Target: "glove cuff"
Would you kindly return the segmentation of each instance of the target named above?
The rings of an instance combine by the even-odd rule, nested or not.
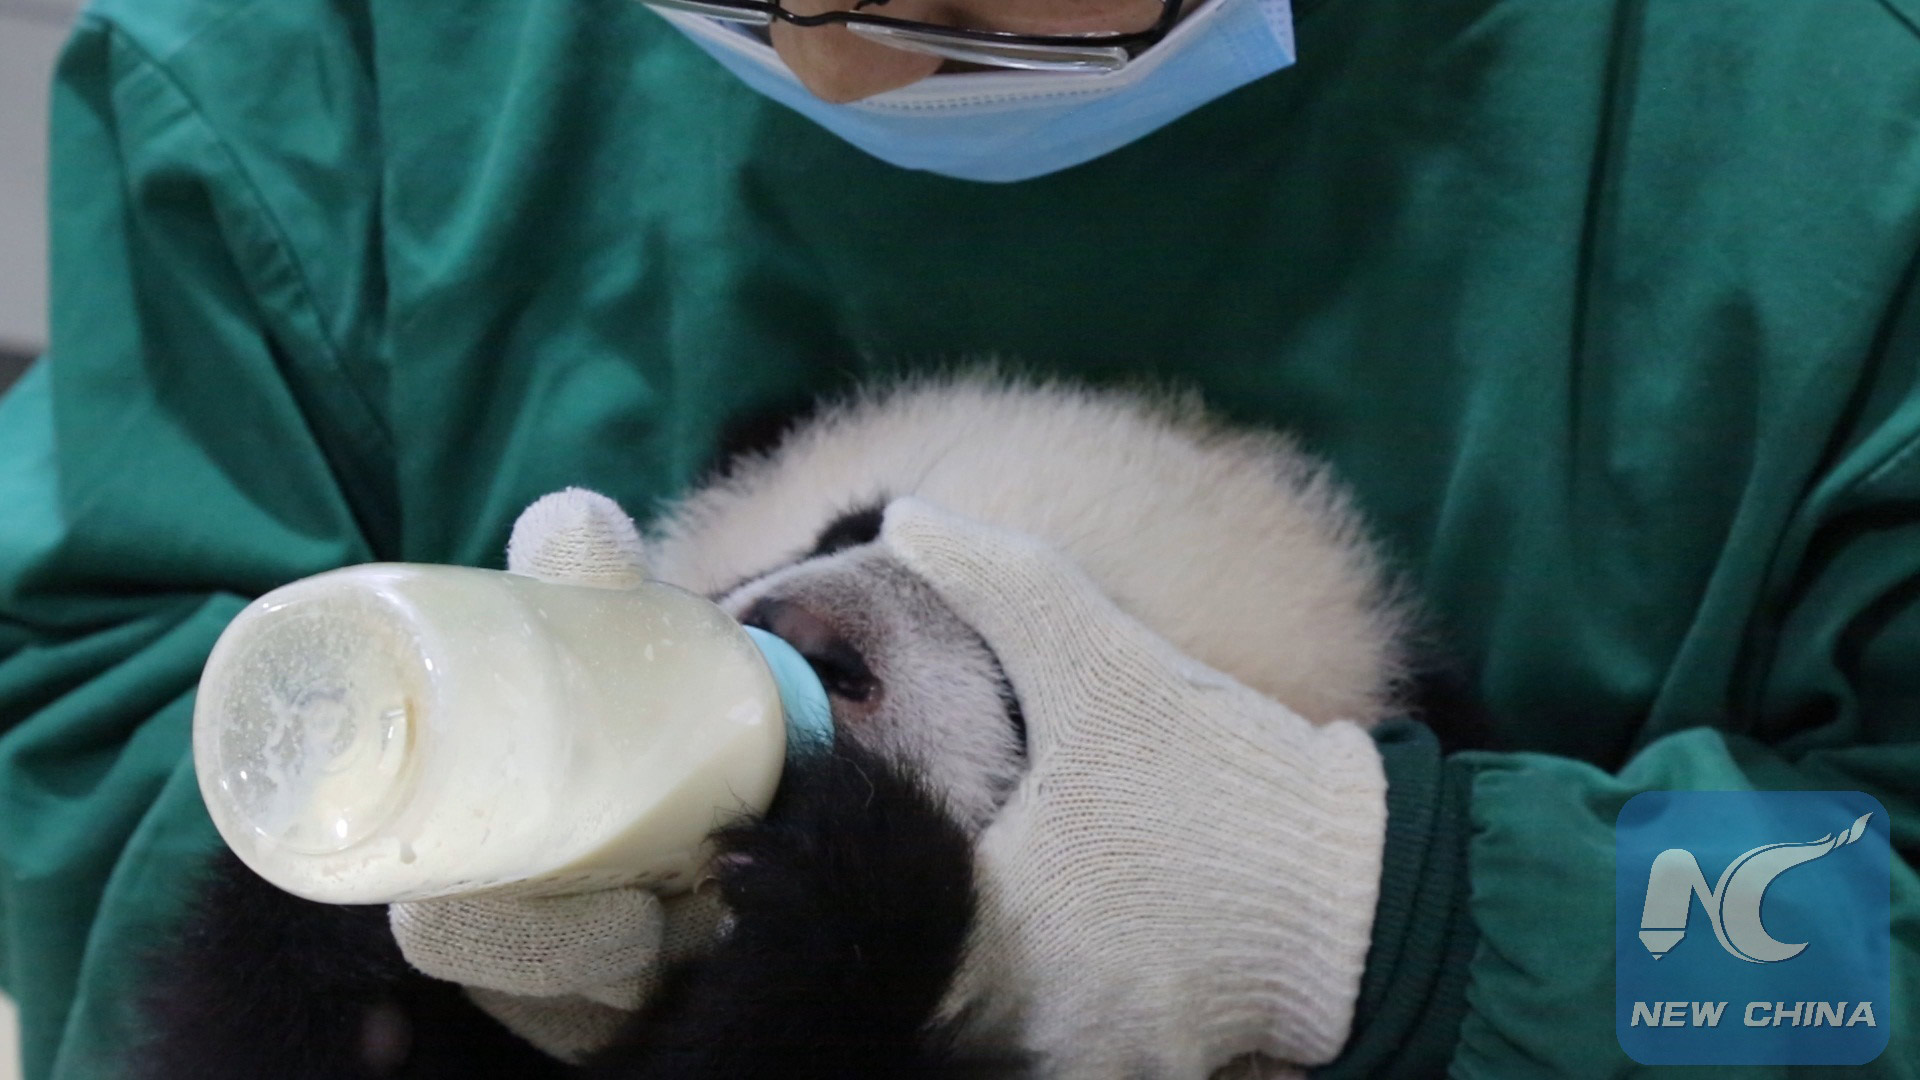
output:
[[[1352,724],[1340,723],[1312,730],[1300,753],[1281,760],[1269,755],[1241,757],[1232,770],[1252,781],[1239,791],[1222,791],[1219,850],[1212,862],[1224,881],[1240,881],[1238,893],[1222,891],[1212,900],[1226,933],[1200,937],[1221,941],[1226,948],[1213,967],[1222,979],[1215,992],[1216,1053],[1256,1051],[1280,1061],[1311,1066],[1333,1060],[1350,1034],[1379,896],[1387,817],[1384,767],[1369,735]],[[1256,860],[1258,877],[1248,877],[1240,860]]]
[[[1456,1046],[1466,1005],[1467,968],[1479,936],[1467,911],[1470,768],[1444,758],[1432,731],[1422,724],[1397,720],[1374,731],[1388,775],[1388,821],[1380,897],[1351,1040],[1338,1058],[1314,1076],[1323,1080],[1383,1076],[1436,1076],[1444,1074]]]

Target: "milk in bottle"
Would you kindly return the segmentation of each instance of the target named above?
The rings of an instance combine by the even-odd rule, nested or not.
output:
[[[455,567],[375,564],[328,572],[275,590],[248,606],[221,635],[203,672],[194,716],[193,749],[202,794],[224,840],[260,876],[297,895],[333,903],[382,903],[509,888],[536,895],[631,883],[669,892],[692,886],[710,831],[769,805],[791,740],[830,745],[831,729],[824,693],[804,661],[776,637],[742,627],[705,599],[659,583],[615,589],[549,583],[509,573]]]

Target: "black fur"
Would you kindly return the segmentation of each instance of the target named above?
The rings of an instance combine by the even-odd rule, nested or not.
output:
[[[883,524],[885,508],[890,500],[883,495],[862,506],[841,513],[821,531],[807,557],[822,557],[845,549],[870,543],[878,538]]]
[[[424,977],[406,964],[389,932],[384,907],[335,907],[298,899],[265,883],[224,850],[216,859],[178,938],[151,963],[144,1009],[153,1031],[133,1067],[139,1080],[452,1080],[587,1078],[594,1080],[717,1080],[1011,1076],[1021,1071],[1013,1060],[961,1060],[929,1020],[957,965],[973,906],[970,845],[918,780],[857,747],[792,763],[768,818],[720,835],[719,888],[737,923],[709,957],[677,973],[653,1007],[593,1063],[577,1068],[551,1060],[512,1036],[469,1002],[457,986]]]
[[[816,415],[821,409],[824,398],[816,394],[783,394],[772,400],[732,412],[725,420],[718,433],[711,451],[697,475],[701,487],[723,480],[742,464],[771,452],[793,431]]]
[[[1435,733],[1443,755],[1466,750],[1509,750],[1496,737],[1491,714],[1469,676],[1456,664],[1436,662],[1416,676],[1409,696],[1413,715]]]
[[[604,1058],[596,1075],[611,1080],[927,1078],[1018,1073],[1017,1061],[964,1059],[952,1051],[950,1032],[929,1029],[929,1019],[957,967],[973,908],[970,842],[915,777],[845,742],[832,753],[792,763],[767,820],[720,834],[719,887],[738,924],[713,954],[684,974],[676,987]]]
[[[152,1034],[135,1052],[130,1074],[143,1080],[456,1080],[537,1080],[570,1075],[568,1069],[512,1036],[469,1002],[457,986],[425,977],[406,964],[390,932],[384,907],[334,906],[307,901],[270,886],[223,848],[212,863],[176,941],[147,962],[143,1007]]]

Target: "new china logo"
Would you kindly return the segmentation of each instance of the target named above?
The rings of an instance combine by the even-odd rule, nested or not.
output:
[[[1762,922],[1761,905],[1767,888],[1780,873],[1859,840],[1872,813],[1861,815],[1849,828],[1808,843],[1782,843],[1762,845],[1737,856],[1710,890],[1692,852],[1678,848],[1667,849],[1655,857],[1649,876],[1639,938],[1653,957],[1662,958],[1684,937],[1694,896],[1699,898],[1721,947],[1737,957],[1755,963],[1779,962],[1795,957],[1808,943],[1783,944],[1769,935]]]
[[[1622,1048],[1645,1064],[1857,1064],[1872,1060],[1887,1046],[1890,996],[1890,849],[1885,812],[1874,799],[1858,792],[1648,792],[1628,800],[1616,826],[1616,1029]],[[1712,935],[1692,931],[1705,921]]]

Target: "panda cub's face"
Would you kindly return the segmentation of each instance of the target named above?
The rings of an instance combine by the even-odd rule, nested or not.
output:
[[[1024,727],[1018,705],[997,662],[983,640],[959,619],[928,586],[876,543],[884,506],[877,504],[844,514],[823,530],[813,550],[796,562],[744,582],[714,598],[732,617],[785,639],[812,665],[829,696],[838,736],[915,769],[946,802],[955,819],[972,834],[984,828],[1018,780],[1025,764]]]
[[[1198,400],[1004,380],[989,371],[913,381],[860,394],[789,430],[770,451],[743,454],[656,518],[646,541],[656,579],[711,597],[735,617],[788,639],[820,674],[831,699],[839,736],[918,772],[970,833],[983,829],[1016,788],[1027,766],[1021,711],[991,649],[877,541],[887,500],[911,496],[965,519],[1029,535],[1070,559],[1124,612],[1174,647],[1319,723],[1341,719],[1370,724],[1391,713],[1405,621],[1345,493],[1322,466],[1277,434],[1228,429],[1208,417]]]

